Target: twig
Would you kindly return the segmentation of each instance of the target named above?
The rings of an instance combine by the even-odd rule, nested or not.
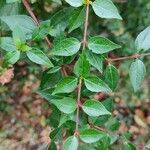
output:
[[[86,47],[87,41],[87,33],[88,25],[89,11],[89,4],[87,2],[86,7],[86,15],[85,20],[84,31],[83,44],[83,49],[87,48]]]
[[[142,54],[137,54],[130,56],[123,57],[115,58],[111,58],[113,59],[109,58],[106,60],[109,62],[119,61],[129,59],[133,59],[144,56],[150,56],[150,53],[144,53]]]
[[[24,5],[26,9],[30,15],[37,26],[39,26],[39,23],[35,15],[32,10],[30,5],[29,4],[27,0],[22,0],[22,2]],[[49,49],[51,47],[51,43],[48,38],[49,37],[45,37],[45,42],[46,40],[48,47],[49,45]]]
[[[75,134],[78,138],[79,134],[79,111],[81,103],[80,101],[81,97],[81,92],[82,82],[82,78],[80,78],[79,81],[78,90],[77,103],[77,107],[76,120],[76,127]]]
[[[80,76],[79,80],[78,91],[77,102],[77,106],[76,121],[76,127],[75,134],[78,138],[79,134],[79,114],[81,102],[81,91],[82,83],[82,79]],[[86,3],[87,1],[86,6],[86,11],[85,22],[84,29],[83,44],[82,42],[83,46],[83,51],[86,47],[87,39],[87,33],[88,25],[89,11],[89,1],[87,0]]]

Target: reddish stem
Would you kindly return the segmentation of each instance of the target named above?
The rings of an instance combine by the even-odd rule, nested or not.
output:
[[[37,26],[39,26],[39,23],[35,15],[32,10],[30,5],[29,4],[27,0],[22,0],[22,2],[24,5],[26,9],[30,15]],[[49,45],[49,49],[51,47],[51,43],[48,38],[49,37],[45,37],[45,42],[46,40],[48,47]]]
[[[121,57],[117,58],[113,58],[111,59],[112,58],[107,59],[108,62],[121,61],[121,60],[132,59],[144,56],[150,56],[150,53],[145,53],[141,54],[136,54],[131,56]]]

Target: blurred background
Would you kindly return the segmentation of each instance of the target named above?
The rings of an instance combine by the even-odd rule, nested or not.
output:
[[[48,143],[50,143],[49,134],[51,130],[49,118],[51,111],[50,105],[36,93],[40,84],[40,80],[42,76],[42,70],[44,69],[23,58],[14,67],[14,71],[10,70],[5,74],[4,78],[10,75],[14,76],[10,81],[10,82],[4,85],[0,84],[0,150],[30,150],[45,149]],[[137,145],[137,149],[144,150],[143,147],[150,137],[150,71],[150,56],[142,58],[145,63],[147,71],[146,77],[141,86],[141,89],[136,93],[134,93],[129,77],[129,69],[130,65],[133,60],[131,60],[120,62],[115,62],[114,65],[120,70],[120,82],[115,94],[115,107],[114,114],[117,115],[120,120],[119,132],[124,132],[129,131],[131,134],[131,141]],[[94,35],[101,34],[106,36],[113,40],[113,41],[122,45],[122,49],[116,51],[110,54],[111,57],[126,56],[131,55],[135,53],[134,41],[138,34],[144,29],[150,25],[150,0],[113,0],[118,8],[123,19],[123,21],[101,19],[95,16],[91,9],[90,11],[89,30],[89,35]],[[49,20],[54,14],[62,8],[61,1],[59,0],[31,0],[31,5],[33,10],[39,21]],[[14,15],[19,14],[28,14],[21,2],[6,4],[5,0],[0,0],[0,16]],[[0,22],[0,36],[12,35],[8,28],[4,23]],[[83,26],[70,34],[81,39],[82,38],[80,33],[83,32]],[[37,44],[46,50],[47,46],[43,41],[35,44]],[[65,3],[63,2],[63,6],[70,7]],[[64,34],[67,34],[67,28]],[[0,61],[2,57],[2,53],[1,52]]]

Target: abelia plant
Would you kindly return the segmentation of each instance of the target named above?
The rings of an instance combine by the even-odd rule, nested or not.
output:
[[[88,29],[90,25],[89,20],[93,13],[102,19],[115,19],[123,20],[117,8],[111,0],[62,0],[53,0],[53,1],[62,5],[61,9],[57,12],[48,20],[38,22],[27,0],[22,0],[22,3],[27,10],[30,16],[24,15],[17,15],[1,16],[0,20],[7,25],[12,32],[12,36],[4,36],[0,38],[0,46],[2,50],[3,56],[0,69],[2,74],[5,69],[10,67],[23,58],[28,61],[26,58],[35,63],[40,65],[45,66],[41,83],[38,93],[50,103],[52,109],[52,113],[49,118],[49,123],[53,130],[50,134],[51,142],[49,146],[49,150],[54,150],[58,148],[65,150],[72,150],[83,149],[90,150],[94,149],[101,150],[109,150],[113,149],[113,144],[119,142],[121,148],[127,150],[133,150],[137,148],[128,139],[128,134],[118,135],[119,120],[112,114],[114,94],[119,80],[119,72],[114,62],[129,59],[133,59],[129,72],[131,83],[135,92],[140,88],[141,83],[144,78],[146,71],[145,67],[142,61],[141,57],[150,55],[150,53],[145,52],[150,49],[150,26],[139,34],[135,41],[136,54],[130,56],[115,58],[110,58],[108,54],[117,49],[122,50],[121,46],[105,36],[101,35],[91,35]],[[104,101],[100,101],[94,97],[98,93],[103,93]],[[45,41],[47,42],[48,47],[45,50],[45,43],[43,47],[38,44]],[[78,36],[72,33],[79,28],[84,32],[78,32]],[[20,2],[20,0],[7,0],[7,3]],[[49,36],[53,42],[50,43]]]

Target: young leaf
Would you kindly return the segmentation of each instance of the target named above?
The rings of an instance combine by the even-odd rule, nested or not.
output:
[[[20,27],[18,26],[16,26],[13,30],[13,39],[15,43],[15,46],[16,44],[17,48],[21,48],[19,47],[26,42],[26,37],[24,33]]]
[[[55,43],[57,44],[55,45],[54,46],[52,50],[52,54],[54,55],[61,56],[71,56],[75,54],[79,51],[81,44],[76,38],[68,38],[64,39],[61,39]]]
[[[146,144],[146,148],[150,149],[150,140],[148,140]]]
[[[85,77],[89,75],[90,69],[90,65],[86,58],[85,54],[83,53],[82,53],[79,58],[74,67],[74,71],[75,75],[79,77],[80,76]]]
[[[71,32],[82,25],[84,22],[85,11],[83,7],[82,9],[76,9],[78,10],[75,9],[71,14],[69,20],[69,34]]]
[[[99,78],[94,76],[90,77],[88,77],[84,79],[86,88],[91,91],[94,92],[107,92],[105,93],[111,92],[111,90],[106,83]]]
[[[108,39],[104,37],[96,36],[95,37],[91,37],[88,41],[88,48],[94,52],[94,53],[101,54],[109,52],[115,49],[121,48],[122,47],[114,43]]]
[[[90,116],[97,117],[97,116],[106,115],[111,115],[111,114],[105,107],[101,102],[97,101],[92,99],[93,100],[89,100],[85,101],[85,102],[82,106],[83,111]]]
[[[6,16],[0,17],[1,20],[7,24],[12,31],[13,31],[16,26],[19,26],[22,30],[24,33],[25,35],[26,33],[26,38],[28,39],[32,37],[32,32],[36,27],[36,26],[31,17],[24,15],[14,15],[12,16]]]
[[[51,99],[50,102],[54,104],[59,110],[67,114],[73,113],[76,109],[76,103],[75,99],[67,97],[63,97],[65,98],[60,99],[62,98],[58,99],[60,98],[56,99]]]
[[[122,20],[122,18],[118,12],[117,8],[116,7],[111,0],[96,0],[92,3],[92,7],[96,15],[102,18],[114,18]]]
[[[69,93],[73,91],[74,91],[77,86],[77,78],[73,77],[69,76],[71,77],[66,77],[61,80],[57,85],[53,93],[53,94],[64,93]]]
[[[86,55],[87,59],[92,66],[99,70],[100,73],[104,72],[103,71],[103,56],[101,55],[96,54],[90,51],[87,51],[86,49]]]
[[[6,0],[6,3],[10,3],[19,2],[21,0]]]
[[[88,143],[93,143],[99,141],[102,137],[106,136],[104,135],[106,134],[98,130],[94,129],[86,129],[80,132],[80,138],[83,142]]]
[[[11,51],[7,53],[4,57],[4,63],[3,61],[4,65],[10,64],[14,64],[19,60],[20,56],[20,51],[16,50],[17,51]]]
[[[6,51],[16,51],[17,49],[14,43],[12,38],[10,37],[1,37],[0,40],[0,47]]]
[[[115,131],[118,130],[118,129],[120,125],[120,123],[117,118],[114,118],[113,117],[109,118],[109,119],[105,124],[106,129],[111,131]]]
[[[133,144],[129,143],[128,143],[126,144],[125,145],[125,150],[136,150],[136,148]]]
[[[63,145],[63,150],[77,150],[78,146],[78,140],[75,136],[71,136],[69,137],[65,140],[65,141]]]
[[[106,69],[105,72],[105,76],[104,74],[105,78],[105,81],[108,85],[113,91],[116,89],[119,79],[119,75],[118,70],[114,67],[116,66],[114,66],[110,64],[109,64]]]
[[[142,50],[146,51],[149,49],[150,49],[150,41],[149,43],[150,39],[150,26],[148,27],[140,33],[137,37],[135,41],[135,44],[138,50],[144,49]]]
[[[135,62],[132,63],[130,69],[129,73],[131,82],[135,92],[140,88],[140,85],[142,81],[144,78],[146,71],[146,70],[145,66],[141,60],[137,59],[136,58]]]
[[[42,65],[46,65],[48,67],[53,67],[53,65],[47,56],[40,50],[36,48],[34,48],[26,52],[27,55],[30,60],[35,63]]]
[[[57,146],[56,146],[55,142],[51,141],[50,146],[49,144],[48,150],[57,150]]]
[[[65,0],[67,3],[74,7],[79,7],[83,5],[83,1],[81,0]]]

